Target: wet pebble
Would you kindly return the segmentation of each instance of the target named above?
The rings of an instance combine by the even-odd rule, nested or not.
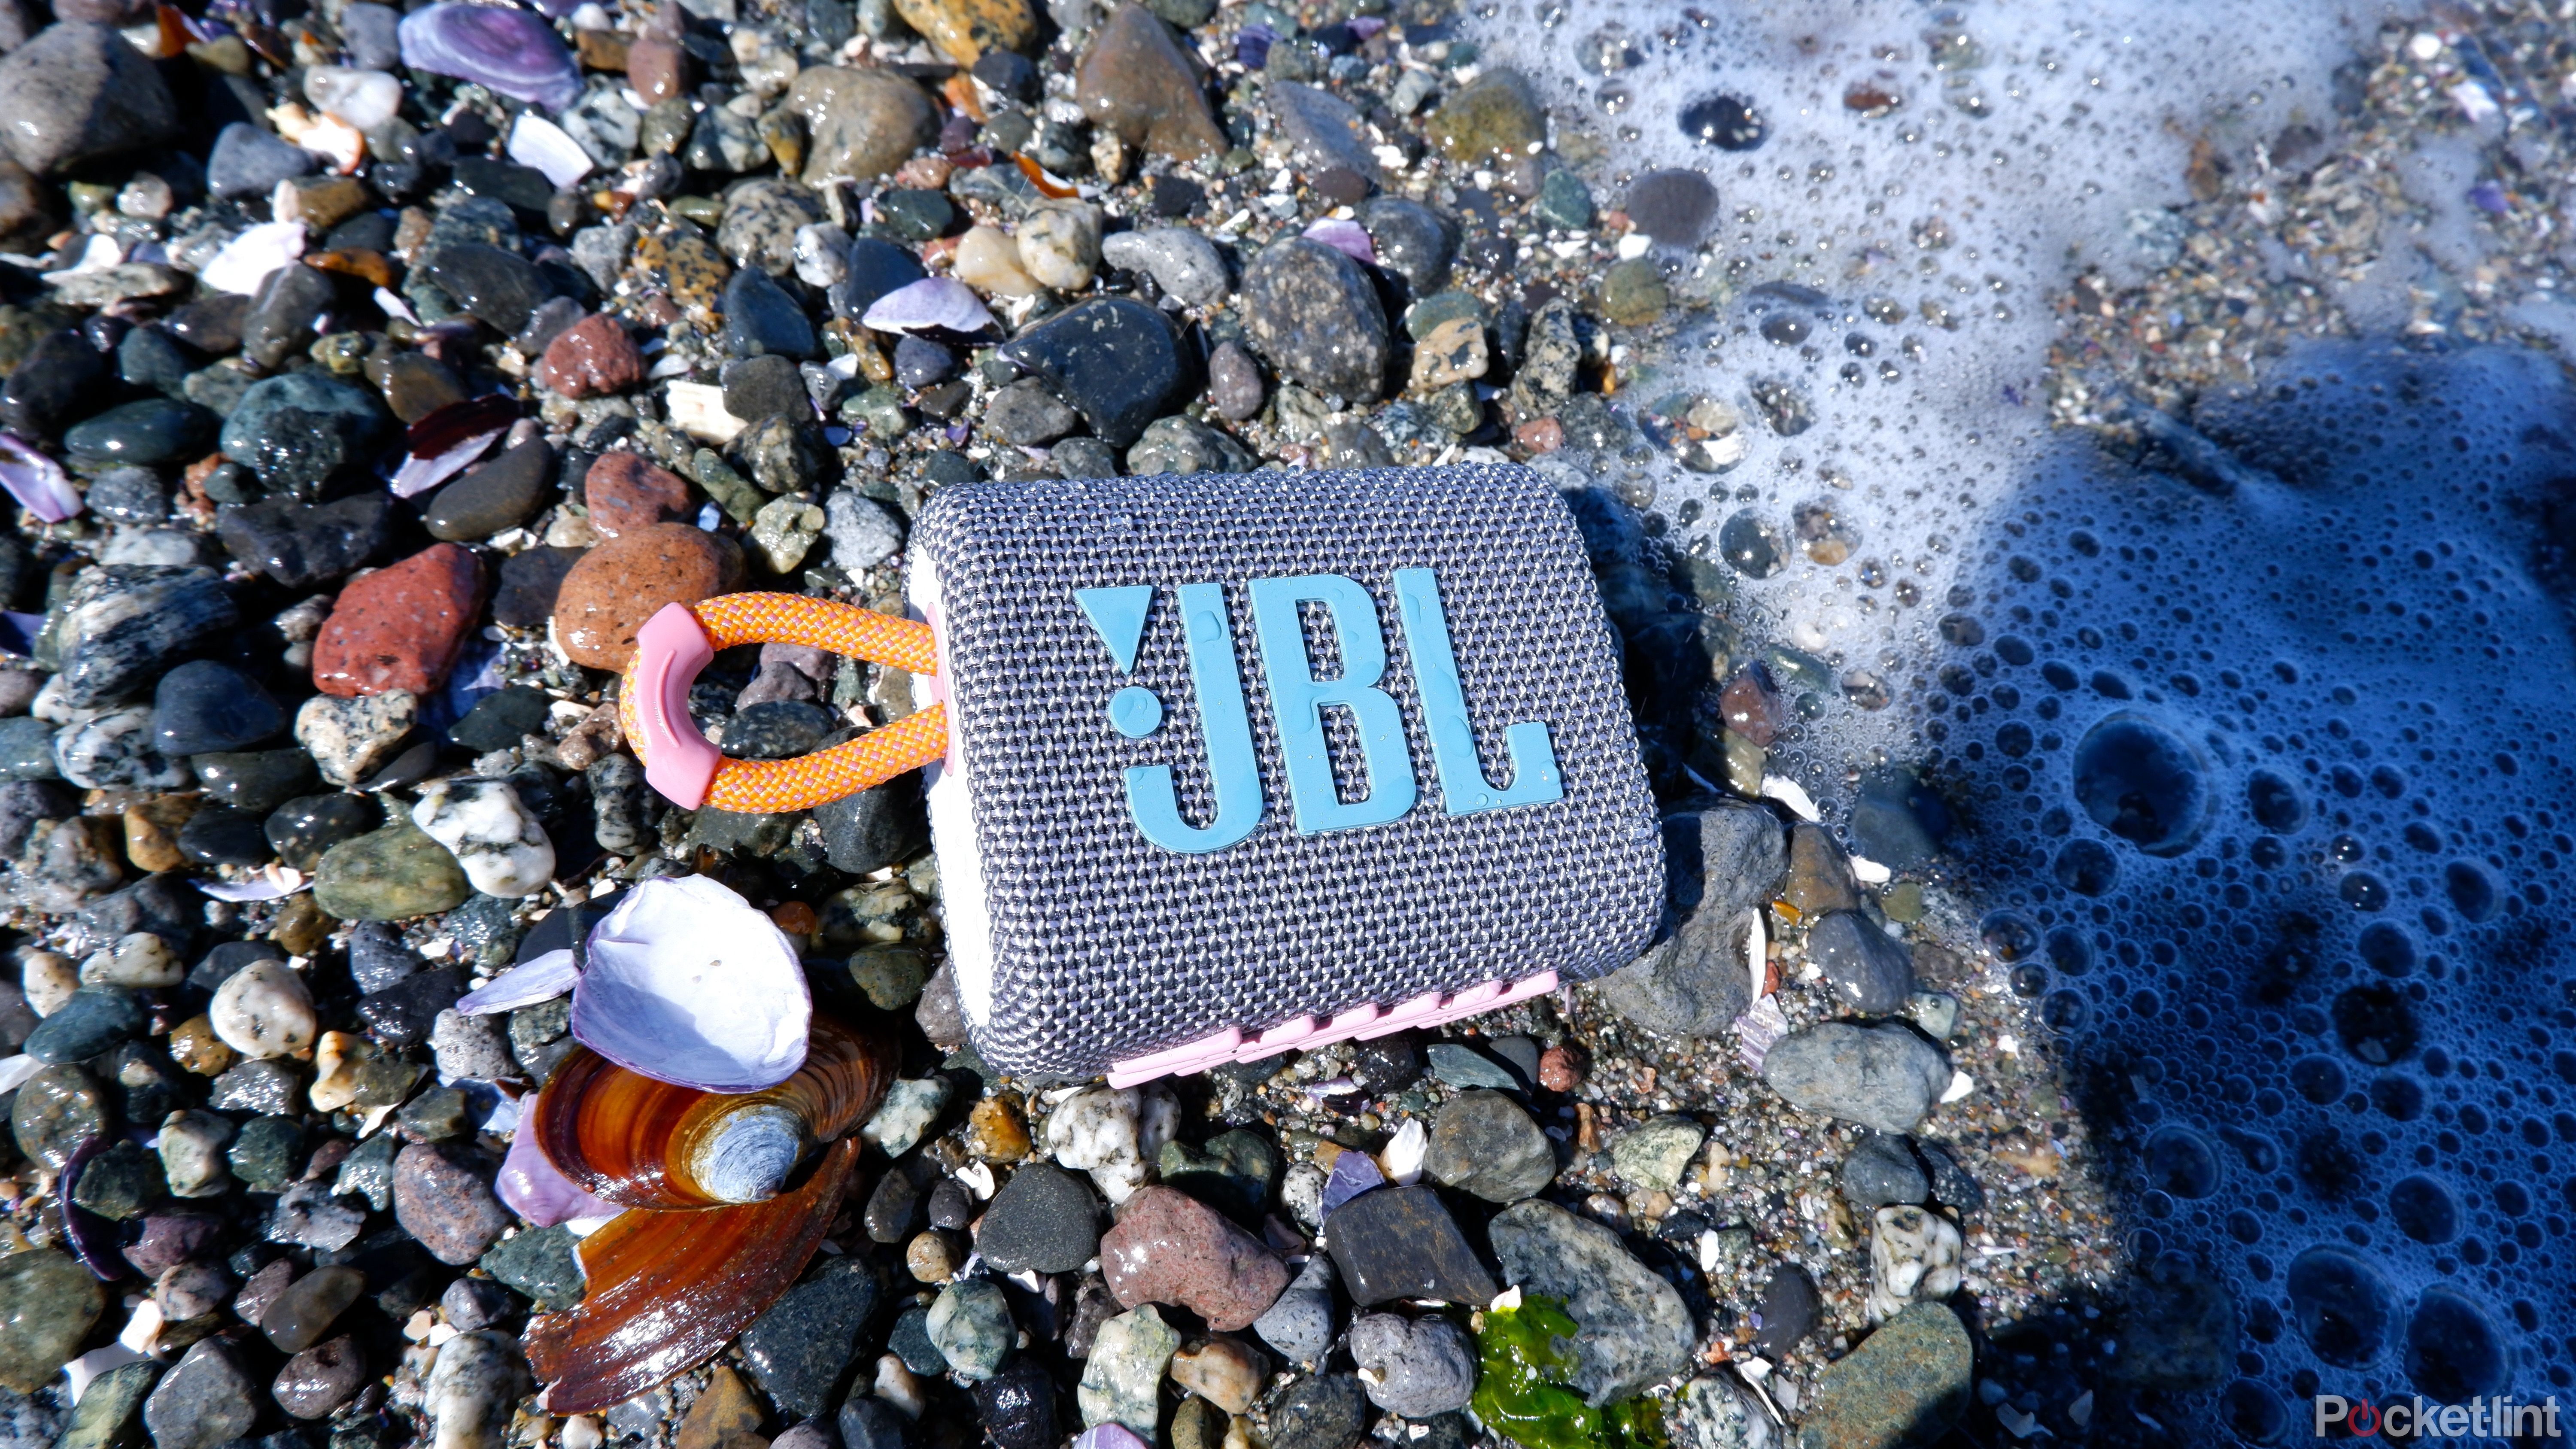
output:
[[[441,543],[397,563],[354,580],[343,589],[313,648],[313,682],[326,694],[345,698],[399,690],[423,696],[443,684],[475,623],[483,587],[482,567],[474,554],[451,543]]]
[[[1118,1424],[1143,1438],[1155,1433],[1160,1417],[1160,1386],[1171,1358],[1180,1345],[1180,1335],[1165,1322],[1153,1306],[1145,1305],[1108,1319],[1097,1330],[1076,1395],[1085,1425]]]
[[[155,746],[167,757],[237,751],[279,735],[287,726],[286,714],[267,690],[238,670],[211,660],[185,662],[162,677],[155,689],[152,728]]]
[[[1217,1331],[1235,1331],[1250,1325],[1286,1288],[1290,1274],[1274,1253],[1205,1205],[1169,1188],[1147,1187],[1133,1195],[1100,1245],[1103,1273],[1121,1304],[1170,1303],[1198,1313]]]
[[[1423,1170],[1434,1180],[1492,1202],[1509,1203],[1537,1194],[1555,1177],[1557,1166],[1554,1148],[1525,1110],[1499,1091],[1477,1090],[1461,1093],[1442,1108],[1431,1129]]]
[[[474,1262],[512,1222],[512,1215],[495,1199],[490,1184],[491,1166],[469,1148],[417,1143],[403,1148],[393,1172],[393,1211],[405,1231],[442,1262],[458,1265]]]

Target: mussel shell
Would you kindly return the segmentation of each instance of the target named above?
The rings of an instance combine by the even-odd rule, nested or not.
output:
[[[532,1319],[521,1340],[531,1365],[548,1385],[540,1401],[549,1412],[561,1415],[598,1411],[633,1397],[712,1358],[797,1280],[838,1210],[858,1156],[859,1143],[851,1138],[828,1147],[804,1183],[764,1202],[696,1211],[627,1211],[581,1242],[578,1254],[588,1288],[578,1308]]]
[[[562,1061],[538,1097],[533,1119],[543,1153],[565,1177],[590,1194],[622,1206],[670,1210],[725,1206],[747,1196],[706,1179],[692,1167],[716,1155],[708,1150],[716,1138],[786,1110],[805,1130],[799,1149],[836,1140],[865,1120],[881,1098],[895,1066],[894,1046],[881,1032],[857,1030],[819,1014],[815,1017],[806,1065],[784,1083],[758,1093],[718,1094],[662,1082],[620,1066],[583,1047]]]

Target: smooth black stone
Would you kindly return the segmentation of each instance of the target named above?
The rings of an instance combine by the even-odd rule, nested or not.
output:
[[[723,752],[735,758],[766,760],[787,759],[812,752],[841,724],[840,718],[820,705],[798,700],[779,700],[756,704],[734,714],[724,727]]]
[[[987,49],[974,63],[972,70],[974,77],[998,93],[1025,103],[1036,98],[1040,77],[1035,63],[1015,52],[996,47]]]
[[[1963,1213],[1981,1211],[1986,1205],[1986,1197],[1981,1188],[1948,1144],[1936,1140],[1916,1138],[1912,1141],[1919,1157],[1930,1172],[1931,1194],[1934,1201],[1957,1209]]]
[[[54,436],[63,425],[95,404],[109,369],[104,358],[79,331],[66,329],[40,338],[0,387],[0,424],[11,430],[40,438]]]
[[[1669,169],[1646,172],[1631,183],[1622,206],[1634,227],[1662,245],[1687,248],[1694,246],[1705,236],[1716,214],[1718,193],[1708,179],[1694,170]]]
[[[986,1433],[999,1449],[1050,1449],[1059,1439],[1054,1384],[1043,1366],[1025,1356],[991,1378],[973,1386],[978,1414]],[[842,1433],[845,1449],[862,1449],[861,1440],[852,1436],[849,1411],[844,1409]],[[901,1439],[888,1440],[881,1436],[867,1444],[864,1449],[901,1449]]]
[[[264,833],[280,859],[293,868],[309,872],[317,866],[322,855],[333,846],[377,829],[383,823],[381,808],[368,796],[344,793],[325,793],[289,799],[266,816]]]
[[[84,987],[76,991],[68,1002],[38,1023],[23,1045],[22,1052],[42,1063],[54,1065],[87,1060],[143,1033],[149,1017],[130,992],[113,988]]]
[[[547,289],[535,266],[517,254],[479,243],[459,242],[443,246],[432,255],[425,270],[429,279],[452,299],[458,308],[505,334],[514,334],[526,325],[529,313],[546,298]]]
[[[260,684],[227,665],[201,660],[184,663],[163,676],[155,691],[153,725],[156,747],[167,757],[235,751],[271,738],[287,727],[286,712]]]
[[[1904,1007],[1915,986],[1909,950],[1855,911],[1829,912],[1811,928],[1807,945],[1808,956],[1817,964],[1836,999],[1846,1008],[1874,1015],[1896,1012]]]
[[[420,957],[405,945],[397,928],[387,922],[363,922],[354,928],[349,949],[349,966],[352,979],[363,995],[388,989],[418,973],[424,965]]]
[[[576,939],[587,939],[588,934],[619,901],[615,893],[593,897],[579,904],[556,908],[530,928],[514,955],[514,963],[524,963],[553,950],[571,948]]]
[[[995,1195],[977,1235],[976,1248],[986,1261],[1005,1273],[1033,1270],[1044,1273],[1073,1272],[1097,1254],[1099,1246],[1098,1202],[1087,1182],[1051,1165],[1042,1162],[1023,1165]],[[934,1192],[933,1221],[939,1216]]]
[[[208,356],[222,356],[240,348],[251,299],[239,293],[202,297],[173,310],[161,323],[177,340]]]
[[[196,369],[197,362],[160,327],[138,327],[128,332],[117,348],[117,366],[120,379],[129,387],[149,390],[171,397],[180,397],[187,375]]]
[[[333,306],[337,291],[329,274],[299,262],[282,267],[265,277],[254,294],[242,328],[242,352],[263,367],[274,368],[292,354],[311,346],[320,317]]]
[[[876,1242],[891,1245],[905,1242],[919,1229],[923,1215],[923,1186],[914,1174],[899,1167],[885,1173],[871,1192],[863,1210],[862,1223],[869,1237]]]
[[[261,816],[218,805],[203,806],[182,827],[176,839],[178,850],[190,859],[206,864],[261,865],[276,856],[264,833]]]
[[[826,1259],[805,1281],[790,1289],[743,1332],[740,1343],[745,1361],[764,1392],[782,1413],[809,1419],[826,1411],[850,1364],[864,1352],[873,1357],[874,1341],[867,1334],[886,1297],[872,1262],[860,1255]]]
[[[776,353],[727,361],[720,370],[725,411],[746,422],[756,422],[782,412],[805,419],[813,415],[810,399],[800,371],[792,359]]]
[[[916,241],[926,241],[946,233],[957,221],[956,205],[942,192],[924,189],[890,188],[877,196],[879,224],[900,236]]]
[[[1448,277],[1453,246],[1449,225],[1425,205],[1402,197],[1389,196],[1370,201],[1361,210],[1361,221],[1369,235],[1381,267],[1403,279],[1413,297],[1425,297],[1437,290]]]
[[[137,565],[100,565],[86,572],[74,586],[66,617],[82,623],[79,642],[62,653],[60,679],[66,702],[81,709],[96,706],[137,693],[180,656],[234,632],[241,618],[220,574],[211,569]]]
[[[216,532],[234,558],[288,588],[302,589],[336,579],[370,562],[384,551],[391,537],[392,501],[389,494],[375,491],[320,505],[279,498],[238,506],[219,509]]]
[[[1078,411],[1103,442],[1121,450],[1134,442],[1179,386],[1183,373],[1172,330],[1156,310],[1129,298],[1103,298],[1083,303],[1039,322],[1001,349],[1006,358],[1043,378],[1062,399]]]
[[[216,198],[268,197],[281,181],[310,174],[318,163],[310,153],[253,124],[235,121],[220,130],[206,162],[206,187]]]
[[[498,200],[522,212],[545,214],[555,190],[543,173],[523,165],[477,156],[467,156],[454,161],[451,176],[458,186],[469,193]]]
[[[928,1217],[932,1227],[950,1230],[964,1229],[974,1218],[974,1200],[964,1185],[951,1178],[942,1178],[932,1189],[928,1203]],[[983,1243],[979,1236],[977,1248],[982,1249]]]
[[[362,212],[334,227],[325,240],[324,250],[365,250],[389,253],[394,250],[398,226],[392,217],[383,212],[370,210]]]
[[[199,456],[214,427],[214,417],[204,409],[183,401],[157,397],[136,400],[107,410],[69,429],[64,436],[65,451],[78,461],[93,466],[166,464]]]
[[[286,959],[282,949],[267,941],[230,941],[217,944],[188,974],[186,985],[209,996],[233,975],[257,961]]]
[[[159,474],[146,467],[129,466],[110,469],[93,480],[82,497],[90,512],[118,523],[149,524],[167,520],[170,509],[170,490]]]
[[[245,812],[264,815],[317,784],[319,778],[311,756],[300,748],[291,747],[265,751],[216,753],[194,757],[190,762],[208,798]]]
[[[453,1006],[469,987],[466,970],[458,965],[423,970],[385,989],[364,995],[357,1003],[358,1014],[388,1045],[409,1046],[427,1040],[439,1013]]]
[[[775,280],[755,266],[737,270],[726,286],[722,305],[726,320],[725,338],[728,351],[737,358],[776,354],[801,359],[818,355],[816,333],[800,302]]]
[[[547,499],[553,471],[553,450],[541,439],[532,439],[469,471],[436,493],[424,513],[424,522],[431,536],[448,542],[481,541],[527,520]]]
[[[831,305],[841,317],[857,322],[873,304],[888,293],[924,278],[926,274],[913,251],[878,237],[862,237],[852,242],[845,279],[832,287],[830,294]]]
[[[1474,1305],[1489,1302],[1499,1289],[1431,1188],[1416,1186],[1382,1188],[1360,1194],[1331,1213],[1329,1237],[1331,1256],[1354,1303],[1364,1307],[1405,1298],[1429,1298]]]
[[[897,340],[892,360],[898,382],[907,387],[920,388],[944,381],[955,374],[960,360],[954,351],[928,339],[905,335]]]
[[[1401,1089],[1419,1079],[1424,1067],[1424,1059],[1418,1043],[1410,1033],[1402,1033],[1365,1043],[1354,1057],[1351,1073],[1354,1080],[1372,1095],[1380,1095]]]
[[[543,691],[523,686],[511,686],[484,696],[448,732],[448,738],[456,744],[480,754],[516,747],[526,734],[542,732],[552,700]]]
[[[539,627],[551,618],[562,581],[586,550],[542,544],[510,556],[501,566],[491,608],[495,623],[510,627]]]
[[[1762,1355],[1777,1362],[1814,1330],[1822,1307],[1818,1291],[1805,1269],[1793,1263],[1776,1268],[1762,1291],[1759,1308],[1762,1322],[1754,1344]]]
[[[1929,1179],[1904,1136],[1872,1132],[1863,1137],[1845,1160],[1841,1172],[1841,1190],[1846,1200],[1860,1213],[1870,1213],[1883,1206],[1922,1203],[1930,1191]]]

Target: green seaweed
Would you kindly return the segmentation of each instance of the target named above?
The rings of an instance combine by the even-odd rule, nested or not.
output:
[[[1580,1328],[1557,1299],[1526,1294],[1517,1308],[1486,1312],[1478,1336],[1481,1375],[1471,1403],[1476,1417],[1489,1429],[1528,1449],[1667,1449],[1660,1404],[1649,1398],[1633,1398],[1596,1409],[1569,1386],[1577,1361],[1572,1341]]]

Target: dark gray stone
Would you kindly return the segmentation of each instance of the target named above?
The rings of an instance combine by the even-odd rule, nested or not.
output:
[[[1365,1395],[1356,1376],[1339,1373],[1315,1376],[1296,1383],[1269,1407],[1270,1449],[1355,1449],[1365,1430],[1368,1416]]]
[[[869,1332],[884,1300],[884,1290],[871,1261],[862,1255],[830,1258],[765,1311],[740,1337],[743,1356],[763,1391],[783,1414],[810,1419],[825,1413],[855,1359],[875,1349]]]
[[[189,762],[209,800],[262,817],[320,782],[310,755],[297,746],[256,752],[221,752],[193,757]]]
[[[143,565],[99,565],[80,574],[59,624],[56,637],[65,702],[79,708],[98,706],[130,695],[154,680],[188,652],[228,635],[241,622],[238,611],[219,574],[210,569]]]
[[[1423,1168],[1434,1180],[1492,1202],[1510,1203],[1538,1194],[1554,1177],[1558,1166],[1553,1145],[1526,1111],[1510,1098],[1497,1091],[1475,1090],[1462,1093],[1440,1109],[1430,1134]]]
[[[90,159],[179,139],[179,111],[157,69],[111,25],[64,20],[50,26],[0,61],[0,136],[18,163],[39,174],[57,173]]]
[[[1898,1134],[1871,1133],[1864,1136],[1844,1162],[1841,1177],[1842,1194],[1857,1212],[1867,1214],[1882,1206],[1920,1204],[1930,1193],[1930,1182],[1907,1140]]]
[[[1838,1001],[1852,1010],[1875,1015],[1901,1011],[1915,986],[1909,949],[1889,937],[1859,912],[1839,911],[1824,916],[1810,931],[1807,944],[1808,956],[1819,967]]]
[[[1018,1169],[991,1200],[976,1238],[976,1249],[989,1264],[1006,1273],[1032,1270],[1048,1274],[1075,1271],[1097,1254],[1099,1245],[1098,1202],[1086,1181],[1044,1162],[1033,1162]]]
[[[206,165],[206,186],[218,198],[257,197],[266,200],[281,181],[310,174],[318,164],[318,158],[261,127],[245,122],[232,122],[219,131]]]
[[[1373,285],[1355,260],[1334,248],[1298,236],[1271,243],[1245,268],[1242,289],[1247,328],[1255,344],[1283,375],[1317,392],[1356,403],[1374,400],[1382,391],[1390,356],[1387,318]]]
[[[1082,303],[1032,326],[1002,349],[1004,356],[1043,379],[1063,401],[1080,413],[1101,442],[1116,450],[1132,445],[1177,390],[1183,373],[1171,327],[1154,309],[1128,298],[1102,298]],[[1103,471],[1078,476],[1112,476]]]
[[[428,257],[424,270],[429,280],[454,301],[458,309],[485,322],[505,335],[518,333],[526,324],[530,313],[547,297],[547,286],[534,265],[514,252],[476,242],[453,242],[440,247]]]
[[[471,470],[436,492],[424,514],[424,523],[432,537],[455,542],[477,542],[524,522],[550,499],[554,460],[551,448],[541,439],[532,439]]]
[[[386,549],[391,533],[392,501],[389,494],[376,490],[321,505],[280,498],[223,507],[217,514],[217,535],[234,558],[288,588],[301,589],[334,580],[376,559]]]
[[[1361,1193],[1332,1212],[1328,1225],[1331,1256],[1354,1302],[1363,1307],[1404,1299],[1425,1298],[1482,1307],[1500,1291],[1432,1189],[1416,1186],[1381,1188]]]
[[[145,1402],[143,1420],[156,1449],[215,1449],[247,1433],[257,1419],[257,1389],[226,1341],[218,1337],[198,1342],[166,1373]]]
[[[726,346],[736,358],[773,354],[800,359],[816,356],[819,350],[813,325],[800,302],[777,281],[756,266],[738,269],[726,286],[723,300]]]
[[[1795,1033],[1774,1044],[1764,1059],[1762,1077],[1793,1106],[1893,1133],[1909,1132],[1949,1086],[1952,1072],[1939,1051],[1903,1026],[1891,1023],[1868,1027],[1829,1021]]]
[[[311,498],[334,479],[363,472],[377,463],[391,420],[371,392],[308,370],[267,378],[250,386],[228,416],[219,439],[225,456],[254,470],[267,488]]]
[[[155,746],[163,755],[174,756],[236,751],[271,738],[287,728],[287,714],[260,684],[230,666],[200,659],[181,664],[162,676],[154,694],[153,733]]]
[[[1693,813],[1668,816],[1663,825],[1669,913],[1666,933],[1636,961],[1604,979],[1600,988],[1605,1003],[1631,1022],[1668,1035],[1711,1036],[1723,1031],[1752,1004],[1752,980],[1744,949],[1745,912],[1759,910],[1771,899],[1788,868],[1787,840],[1777,818],[1761,806],[1727,801]]]

